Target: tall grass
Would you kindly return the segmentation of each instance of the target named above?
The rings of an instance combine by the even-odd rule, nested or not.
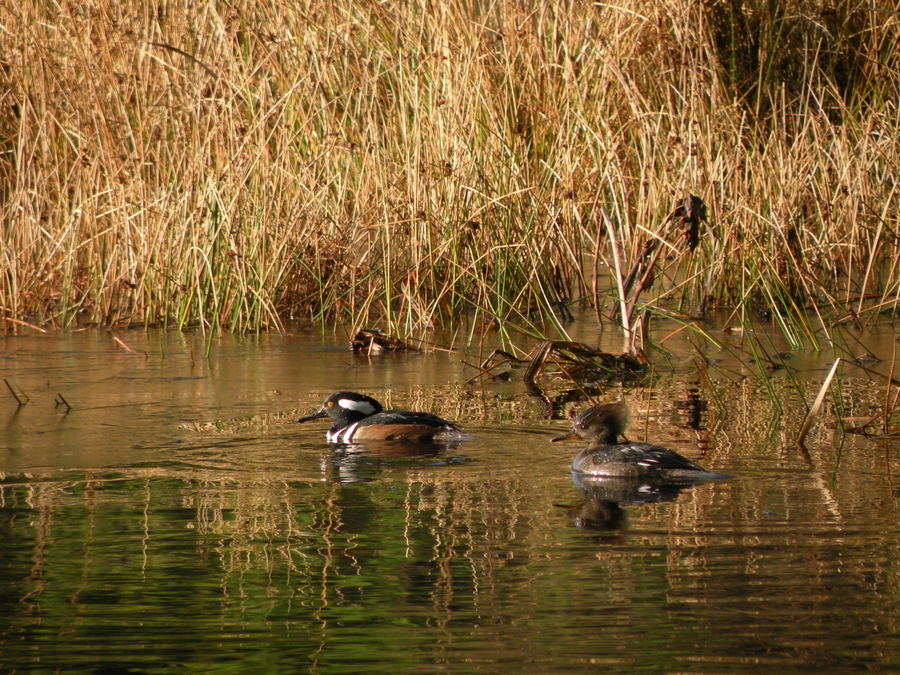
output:
[[[217,327],[239,330],[278,328],[286,317],[381,322],[390,330],[421,329],[468,314],[530,323],[552,317],[567,303],[594,299],[595,259],[610,256],[601,209],[610,214],[624,258],[633,262],[679,198],[692,191],[708,204],[709,220],[696,251],[670,255],[649,302],[676,299],[687,312],[711,304],[735,306],[740,317],[763,305],[793,341],[811,343],[836,320],[865,320],[897,307],[897,198],[900,16],[891,2],[877,1],[862,9],[850,3],[638,1],[605,4],[537,2],[483,4],[454,0],[431,3],[318,2],[82,3],[0,0],[0,247],[0,316],[64,328],[80,322]]]

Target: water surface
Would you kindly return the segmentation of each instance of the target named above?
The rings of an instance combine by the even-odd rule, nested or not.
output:
[[[664,444],[734,478],[662,496],[670,500],[612,504],[576,487],[567,468],[579,445],[550,443],[569,416],[589,405],[560,385],[535,398],[514,375],[512,382],[466,384],[482,355],[440,352],[364,359],[349,354],[344,337],[312,333],[205,339],[201,334],[117,332],[133,353],[118,347],[108,332],[88,331],[66,335],[0,337],[1,374],[28,402],[20,408],[6,389],[0,395],[0,672],[523,673],[646,672],[712,673],[893,672],[900,668],[900,580],[896,444],[839,431],[831,400],[801,450],[794,442],[797,429],[830,363],[831,354],[792,354],[788,371],[761,380],[736,337],[728,350],[667,340],[668,356],[651,355],[661,375],[646,386],[612,387],[604,396],[627,399],[634,415],[630,437]],[[335,448],[324,442],[325,423],[292,424],[337,389],[363,390],[393,406],[429,410],[463,423],[476,440],[428,450]],[[841,370],[837,399],[846,418],[871,416],[885,401],[882,381],[851,365]],[[868,336],[865,347],[890,354],[890,334]],[[708,382],[698,372],[699,359],[708,361]]]

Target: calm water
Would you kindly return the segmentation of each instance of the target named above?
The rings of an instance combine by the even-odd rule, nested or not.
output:
[[[130,332],[115,334],[138,353],[118,349],[108,332],[83,332],[66,336],[0,336],[0,373],[28,403],[19,408],[4,384],[0,390],[0,672],[95,673],[668,673],[900,672],[900,518],[897,444],[838,432],[833,405],[838,400],[846,417],[868,417],[884,402],[884,384],[851,364],[841,368],[840,389],[800,450],[792,440],[831,360],[831,354],[794,354],[767,382],[752,375],[737,337],[727,337],[728,351],[698,344],[709,363],[708,384],[697,373],[698,350],[677,336],[664,343],[670,355],[652,355],[661,373],[651,386],[612,389],[606,397],[624,396],[634,412],[630,437],[665,444],[734,479],[663,496],[670,501],[616,504],[576,486],[567,468],[579,445],[548,442],[565,426],[559,419],[587,407],[557,388],[542,399],[527,394],[518,376],[508,383],[466,385],[479,351],[355,359],[342,338],[305,332],[249,338]],[[292,424],[337,388],[364,391],[396,407],[430,410],[463,423],[476,440],[423,453],[403,447],[335,450],[323,441],[326,423]],[[890,361],[892,336],[888,330],[857,345]],[[887,373],[889,362],[866,366]]]

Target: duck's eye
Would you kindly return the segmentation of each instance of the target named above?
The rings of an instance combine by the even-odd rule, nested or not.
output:
[[[329,407],[333,407],[335,405],[333,401],[328,401],[326,405]]]

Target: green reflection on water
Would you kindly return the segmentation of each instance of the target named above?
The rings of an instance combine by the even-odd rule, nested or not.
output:
[[[467,389],[458,356],[348,363],[345,347],[316,341],[225,345],[212,361],[193,363],[174,338],[156,336],[167,348],[145,359],[110,355],[101,341],[82,336],[58,355],[18,346],[8,374],[33,397],[22,410],[2,410],[0,505],[0,672],[472,673],[697,672],[709,673],[888,672],[900,665],[900,546],[896,446],[857,437],[841,438],[827,414],[818,419],[802,454],[792,442],[805,410],[793,384],[773,375],[779,406],[751,379],[719,382],[721,403],[688,378],[658,382],[653,391],[617,390],[637,412],[632,436],[668,445],[738,478],[689,490],[663,504],[625,505],[597,529],[578,528],[588,505],[567,474],[576,447],[548,443],[561,424],[545,420],[547,408],[512,385]],[[337,452],[323,441],[324,427],[295,427],[291,418],[320,404],[324,393],[339,385],[464,422],[478,440],[451,449],[409,454]],[[883,391],[869,382],[844,379],[841,389],[847,413],[864,418],[884,400]],[[58,389],[76,407],[66,414],[51,405]]]
[[[127,667],[143,672],[494,672],[508,662],[523,672],[578,672],[586,668],[751,672],[788,667],[802,670],[818,663],[888,665],[895,655],[896,540],[882,538],[861,523],[849,530],[823,522],[812,537],[793,513],[736,515],[735,504],[753,505],[740,481],[704,486],[684,494],[678,502],[632,508],[629,530],[602,532],[576,530],[568,511],[536,494],[529,483],[512,476],[455,478],[425,471],[388,474],[372,482],[351,484],[112,475],[70,476],[63,480],[3,484],[0,524],[3,547],[0,603],[5,625],[0,651],[5,669],[108,672]]]

